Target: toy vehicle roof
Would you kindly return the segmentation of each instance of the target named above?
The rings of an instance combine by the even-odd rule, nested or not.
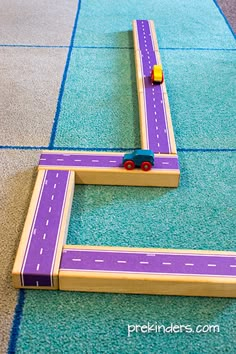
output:
[[[148,150],[138,149],[134,151],[135,156],[136,155],[149,156],[151,155],[152,156],[154,155],[152,150]]]

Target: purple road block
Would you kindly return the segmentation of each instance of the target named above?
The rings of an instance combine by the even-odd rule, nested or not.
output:
[[[68,185],[70,172],[66,171],[53,171],[46,171],[42,184],[38,201],[34,216],[22,267],[21,274],[21,278],[22,286],[53,286],[52,272],[55,260],[60,229],[64,210],[64,206]]]
[[[117,167],[122,167],[122,162],[123,154],[117,155],[96,155],[96,153],[93,155],[64,153],[64,154],[59,153],[55,153],[51,154],[43,153],[40,158],[39,166],[43,166],[48,167],[52,166],[69,167],[67,168],[80,167],[108,168]],[[154,166],[153,169],[158,170],[179,170],[178,157],[174,156],[161,157],[155,156]]]
[[[147,135],[148,149],[150,149],[156,153],[172,153],[171,149],[167,122],[167,118],[163,91],[161,85],[154,85],[151,81],[151,72],[154,64],[159,64],[154,50],[150,28],[148,20],[136,20],[137,25],[139,48],[141,52],[142,70],[144,90],[143,95],[144,95],[146,123],[147,129]]]
[[[236,277],[236,256],[193,254],[158,253],[138,252],[83,250],[72,250],[68,249],[63,251],[60,266],[60,270],[69,270],[95,272],[111,272],[157,274],[176,275],[209,276],[232,277]]]

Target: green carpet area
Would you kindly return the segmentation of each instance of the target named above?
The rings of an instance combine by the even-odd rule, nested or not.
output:
[[[72,55],[63,98],[55,145],[61,147],[104,148],[132,148],[140,146],[138,108],[133,49],[74,49]],[[161,50],[162,63],[165,69],[165,76],[169,97],[177,145],[178,148],[235,148],[235,141],[236,121],[235,89],[236,65],[231,65],[235,60],[235,51],[197,51]]]
[[[213,1],[209,0],[151,0],[147,1],[125,0],[115,1],[105,0],[101,0],[94,2],[94,0],[87,0],[82,3],[79,24],[78,28],[76,32],[75,45],[80,46],[113,46],[117,47],[124,46],[130,46],[130,40],[127,31],[132,29],[131,21],[135,19],[152,19],[155,21],[159,44],[160,47],[190,48],[231,48],[235,45],[234,40]]]
[[[108,0],[83,0],[82,4],[75,39],[64,88],[54,147],[69,148],[91,148],[130,149],[140,146],[136,85],[131,23],[133,19],[151,19],[155,21],[169,98],[177,146],[180,150],[181,183],[178,189],[133,187],[93,186],[76,186],[67,243],[72,244],[175,248],[236,251],[236,210],[235,175],[236,156],[230,149],[235,149],[236,107],[235,74],[235,41],[222,16],[212,0],[141,1],[129,0],[114,1]],[[168,296],[155,296],[38,291],[26,290],[23,311],[16,348],[18,353],[80,353],[163,354],[236,353],[236,299],[193,298]],[[220,325],[220,333],[132,333],[128,338],[127,325],[143,325],[148,324],[169,325]]]
[[[118,147],[123,148],[138,147],[140,144],[138,102],[137,95],[134,56],[134,51],[130,49],[121,50],[115,49],[73,49],[62,103],[61,112],[55,142],[55,146],[63,147],[100,148],[113,148]]]
[[[18,349],[20,353],[98,353],[147,354],[154,353],[177,354],[189,353],[193,354],[206,353],[234,353],[235,343],[235,319],[236,305],[234,299],[222,299],[132,295],[118,294],[91,294],[67,292],[61,292],[27,291],[26,296],[19,340],[18,341]],[[168,326],[172,323],[175,324],[190,325],[194,328],[200,324],[216,324],[220,326],[221,333],[179,333],[175,334],[159,333],[135,333],[128,336],[128,325],[138,324],[142,325],[148,323]]]
[[[165,74],[167,87],[175,133],[177,148],[205,148],[210,149],[235,148],[236,114],[236,109],[235,100],[236,96],[235,81],[236,74],[235,55],[235,51],[165,51],[161,51],[163,65],[165,68]]]
[[[68,244],[82,244],[142,247],[186,248],[195,249],[230,250],[236,250],[235,227],[236,215],[235,210],[235,192],[232,196],[232,183],[234,185],[236,157],[229,153],[208,153],[198,154],[197,153],[180,153],[181,169],[181,183],[179,189],[112,186],[76,186],[71,219],[67,241]]]

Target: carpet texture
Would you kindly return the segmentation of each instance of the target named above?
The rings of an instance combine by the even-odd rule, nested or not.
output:
[[[12,48],[1,47],[0,52],[1,67],[4,68],[1,78],[2,82],[0,91],[1,99],[0,113],[1,127],[4,133],[1,140],[1,145],[9,146],[13,145],[26,146],[47,146],[55,113],[56,97],[59,89],[64,68],[67,49],[29,48],[22,48],[10,47]]]
[[[230,299],[112,294],[97,294],[48,291],[15,290],[11,283],[11,272],[33,189],[40,152],[44,149],[105,149],[110,151],[129,150],[140,146],[136,85],[131,20],[143,18],[154,19],[162,58],[181,170],[181,180],[179,189],[100,186],[76,186],[67,241],[68,244],[79,244],[219,250],[236,250],[236,194],[235,190],[236,170],[235,108],[236,92],[235,46],[236,8],[232,0],[180,0],[120,1],[108,0],[56,1],[0,0],[0,73],[2,81],[0,96],[1,199],[0,248],[1,253],[0,270],[0,353],[112,353],[137,354],[162,353],[167,354],[236,353],[236,299]],[[197,325],[218,325],[221,330],[216,333],[132,333],[128,336],[128,325],[148,325],[188,325],[195,329]]]

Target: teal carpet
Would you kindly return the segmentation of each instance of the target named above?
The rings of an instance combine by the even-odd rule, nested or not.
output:
[[[125,0],[82,0],[78,10],[78,21],[75,25],[59,98],[50,144],[50,148],[82,148],[120,150],[137,148],[140,143],[131,20],[143,18],[155,21],[170,104],[181,170],[181,182],[178,189],[158,188],[96,186],[76,186],[67,244],[73,244],[223,250],[236,251],[236,172],[236,136],[235,39],[213,0],[186,1],[154,0],[147,1]],[[168,296],[156,296],[79,293],[28,290],[20,292],[18,305],[8,352],[27,353],[124,353],[139,354],[162,353],[167,354],[236,353],[236,299],[192,298]],[[161,325],[188,325],[195,329],[197,325],[219,325],[220,333],[133,333],[128,337],[128,325],[145,325],[149,323]]]

